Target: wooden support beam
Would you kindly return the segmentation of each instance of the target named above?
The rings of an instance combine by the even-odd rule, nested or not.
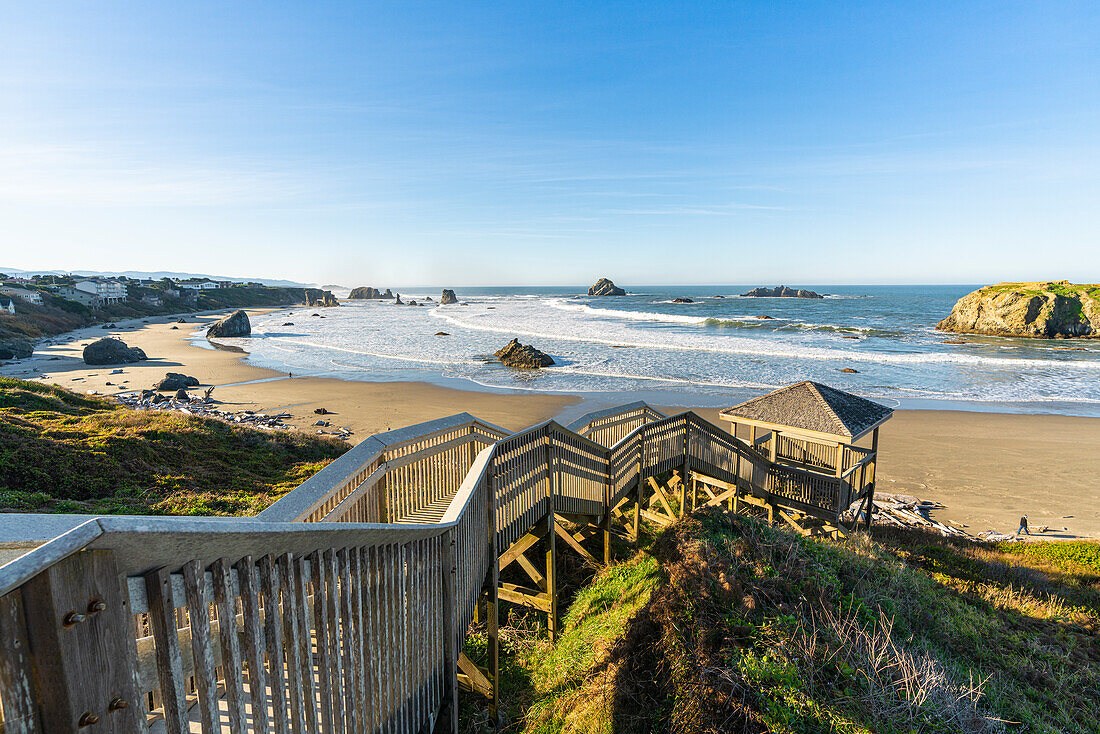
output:
[[[557,523],[555,523],[555,531],[559,537],[563,540],[586,560],[595,566],[601,565],[581,544],[575,537]]]
[[[463,653],[459,653],[457,666],[460,672],[458,676],[459,682],[465,684],[464,687],[487,698],[491,698],[493,686],[485,672]]]
[[[650,512],[647,510],[641,510],[640,514],[649,520],[661,526],[665,526],[672,523],[675,520],[666,516]]]
[[[650,486],[654,491],[655,495],[663,506],[669,517],[674,518],[676,516],[672,508],[670,499],[665,494],[663,490],[653,477],[651,477],[646,480]],[[652,497],[650,504],[652,507]]]
[[[544,591],[546,590],[546,579],[524,554],[516,557],[516,561],[538,587]]]
[[[498,589],[498,598],[504,601],[526,607],[549,613],[551,609],[551,597],[549,593],[543,593],[510,583],[503,583]]]
[[[499,558],[498,570],[502,570],[512,563],[545,536],[547,531],[546,519],[542,520],[527,533],[518,540],[504,553]]]

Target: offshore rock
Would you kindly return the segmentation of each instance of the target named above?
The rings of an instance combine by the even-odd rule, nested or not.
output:
[[[965,296],[956,303],[950,315],[938,324],[938,330],[949,332],[1035,338],[1100,337],[1100,284],[1082,285],[1072,284],[1067,281],[1051,282],[1003,283],[984,287]]]
[[[206,338],[217,337],[238,337],[249,336],[251,333],[251,326],[246,312],[238,309],[231,314],[215,322],[208,327],[206,334]]]
[[[102,338],[86,346],[83,351],[83,358],[86,364],[93,365],[103,365],[129,363],[145,360],[147,356],[141,348],[127,346],[123,341],[113,338]]]
[[[381,291],[372,287],[356,287],[350,292],[349,299],[357,300],[364,299],[381,299],[385,297]]]
[[[548,355],[530,345],[521,345],[517,339],[513,339],[504,347],[494,354],[504,365],[515,368],[524,368],[531,369],[551,366],[555,364],[554,360]]]
[[[784,286],[779,286],[771,289],[764,287],[756,288],[742,295],[745,297],[777,297],[790,298],[821,299],[825,296],[812,291],[803,289],[794,289]]]
[[[618,287],[610,280],[606,278],[600,278],[596,283],[589,288],[588,293],[589,296],[621,296],[626,295],[626,291]]]
[[[449,289],[443,289],[440,304],[445,305],[456,304],[458,301],[455,292]]]
[[[305,295],[304,301],[306,306],[311,307],[334,307],[339,306],[339,302],[331,291],[307,288],[303,290]]]

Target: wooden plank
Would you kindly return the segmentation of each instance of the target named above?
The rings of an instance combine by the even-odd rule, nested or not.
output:
[[[510,583],[504,583],[499,586],[498,595],[501,600],[549,613],[550,609],[550,601],[549,594],[527,589]]]
[[[215,562],[211,567],[215,603],[219,620],[219,637],[225,692],[230,734],[243,734],[246,719],[242,664],[240,648],[240,632],[238,628],[236,608],[229,559],[223,558]]]
[[[647,510],[640,510],[640,514],[647,519],[663,527],[670,524],[674,520],[666,516],[653,513]]]
[[[317,734],[317,706],[316,691],[313,671],[312,634],[310,623],[308,584],[309,573],[305,559],[300,556],[292,561],[292,568],[296,575],[295,602],[294,606],[297,619],[299,652],[302,693],[302,708],[305,724],[305,731],[311,734]]]
[[[283,629],[280,620],[280,609],[279,590],[280,572],[271,554],[261,557],[259,564],[261,597],[264,607],[264,620],[265,642],[267,657],[267,678],[270,692],[272,725],[276,734],[288,734],[289,728],[286,683],[284,671]]]
[[[594,566],[598,567],[600,564],[581,544],[577,539],[558,523],[555,523],[555,531],[559,537],[563,540],[586,560]]]
[[[254,734],[267,734],[270,730],[266,698],[267,678],[264,668],[263,652],[264,648],[264,629],[260,611],[258,571],[251,556],[245,556],[236,565],[239,584],[244,625],[243,646],[243,656],[248,668],[249,693],[253,730]]]
[[[0,598],[0,700],[2,707],[4,734],[37,734],[41,731],[39,726],[32,669],[32,657],[30,652],[21,590],[17,589]]]
[[[344,548],[337,551],[339,569],[341,617],[341,638],[343,650],[343,668],[345,676],[343,690],[346,728],[352,732],[360,731],[360,713],[356,705],[357,674],[360,669],[359,649],[356,643],[358,638],[354,626],[352,615],[352,598],[348,549]]]
[[[198,560],[193,560],[185,564],[183,569],[193,656],[195,663],[194,678],[198,701],[199,717],[203,732],[213,733],[218,722],[218,707],[217,676],[210,632],[211,621],[209,612],[211,600],[206,587],[205,570]]]
[[[478,693],[487,698],[491,697],[492,689],[492,685],[485,673],[471,660],[467,657],[465,653],[460,653],[458,657],[457,664],[458,669],[466,676],[473,690]]]
[[[186,719],[187,714],[182,667],[175,618],[175,606],[169,570],[162,567],[146,574],[147,596],[149,603],[149,619],[156,645],[157,661],[166,730],[169,734],[184,734],[188,729]]]
[[[306,728],[304,711],[303,680],[303,662],[301,656],[301,634],[297,613],[297,576],[292,555],[288,553],[278,558],[279,585],[282,607],[282,629],[286,662],[286,682],[289,690],[291,730],[296,734],[305,734]]]
[[[337,558],[333,549],[326,549],[323,555],[323,571],[327,592],[325,596],[325,613],[329,635],[328,642],[330,693],[333,731],[338,732],[344,731],[345,715],[342,696],[343,676],[338,609],[339,595]]]
[[[670,519],[675,519],[676,515],[672,508],[670,499],[665,494],[662,487],[659,485],[653,477],[647,478],[647,482],[653,490],[656,496],[664,508],[667,514]]]
[[[325,582],[324,563],[320,552],[314,551],[309,557],[314,606],[313,615],[316,632],[316,644],[318,656],[318,679],[321,732],[331,732],[333,728],[331,665],[329,637],[329,626],[326,611],[327,586]]]

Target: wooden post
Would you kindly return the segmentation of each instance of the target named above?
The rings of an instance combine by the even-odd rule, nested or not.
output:
[[[4,721],[4,731],[14,734],[37,734],[41,731],[38,719],[38,710],[33,682],[33,669],[27,638],[27,627],[21,591],[16,589],[0,598],[0,696]]]
[[[35,688],[44,732],[70,732],[84,727],[95,732],[128,732],[144,730],[143,708],[137,676],[137,652],[130,616],[128,595],[111,551],[82,551],[49,567],[21,587],[26,613],[27,650],[33,663]],[[33,730],[28,723],[15,721],[12,731]],[[10,654],[4,649],[5,663]]]
[[[633,538],[637,547],[640,539],[640,514],[643,502],[643,475],[645,425],[644,422],[642,428],[639,432],[638,439],[637,476],[636,499],[633,516]]]
[[[499,551],[497,541],[497,506],[495,473],[491,471],[488,478],[488,509],[489,557],[491,561],[489,565],[489,576],[487,580],[488,592],[485,607],[488,643],[488,676],[493,684],[489,705],[490,721],[494,728],[500,725],[499,700],[500,691],[499,662],[499,561]]]
[[[545,564],[546,590],[549,597],[548,624],[548,634],[550,641],[555,641],[558,634],[558,604],[556,562],[556,536],[555,493],[556,469],[552,435],[548,429],[546,437],[547,495],[548,504],[547,525],[548,531]]]
[[[445,731],[458,734],[458,708],[457,661],[459,650],[459,635],[456,627],[457,619],[456,581],[457,571],[455,549],[455,531],[453,527],[442,539],[442,575],[443,655],[443,690],[440,721],[442,725],[437,725],[436,731],[441,733]]]

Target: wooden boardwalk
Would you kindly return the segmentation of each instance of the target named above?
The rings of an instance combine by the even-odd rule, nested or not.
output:
[[[5,516],[2,523],[18,523],[24,537],[43,527],[42,545],[0,568],[0,699],[4,732],[294,732],[392,732],[457,731],[457,683],[479,690],[497,705],[497,609],[505,601],[546,612],[551,635],[557,633],[556,549],[567,547],[595,563],[606,562],[612,532],[636,538],[642,516],[662,524],[699,505],[758,503],[774,515],[803,511],[836,523],[840,512],[875,488],[851,471],[832,476],[777,463],[760,450],[690,413],[667,417],[639,403],[589,415],[568,427],[550,421],[513,434],[464,414],[370,437],[255,518],[95,517],[57,532],[58,520],[33,515]],[[490,635],[489,666],[480,669],[459,653],[477,605]],[[499,584],[499,571],[515,563],[530,577],[530,585]],[[542,540],[546,557],[533,560],[524,555]]]

